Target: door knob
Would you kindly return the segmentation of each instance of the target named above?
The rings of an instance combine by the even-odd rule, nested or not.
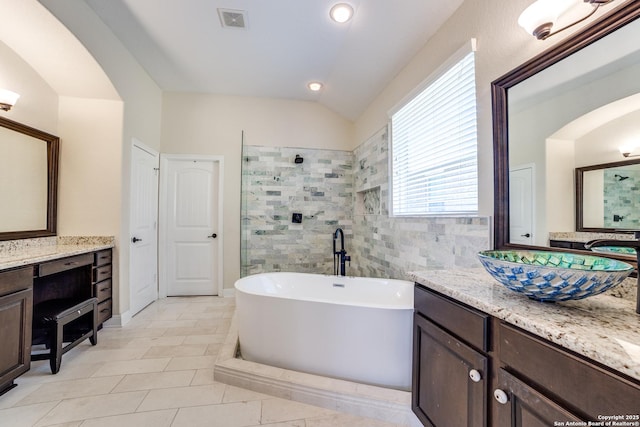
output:
[[[472,381],[477,383],[477,382],[481,381],[482,377],[479,371],[475,370],[476,369],[471,369],[469,372],[469,376]]]
[[[139,241],[141,241],[143,240],[136,237],[134,237],[131,239],[132,243],[135,243]]]
[[[214,233],[211,235],[206,237],[211,238],[215,238],[213,239],[217,238],[217,234],[215,233]]]
[[[527,238],[531,237],[531,234],[530,233],[526,233],[526,234],[521,235],[521,237],[525,237]]]
[[[508,396],[504,391],[500,389],[495,389],[493,395],[494,393],[494,398],[501,404],[506,404],[509,400]]]

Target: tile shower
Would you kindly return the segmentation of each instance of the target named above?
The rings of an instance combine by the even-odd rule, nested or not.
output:
[[[352,257],[351,266],[347,268],[347,275],[371,277],[406,278],[407,271],[480,266],[475,253],[491,247],[489,217],[389,217],[389,166],[388,133],[386,126],[351,152],[332,150],[243,146],[242,171],[241,250],[242,276],[271,271],[286,271],[331,274],[333,270],[332,234],[338,226],[345,230],[345,248]],[[302,223],[292,223],[292,213],[302,213]],[[297,154],[304,158],[303,164],[293,162]]]

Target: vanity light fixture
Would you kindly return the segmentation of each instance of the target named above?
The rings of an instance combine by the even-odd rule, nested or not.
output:
[[[584,2],[593,6],[593,10],[582,18],[553,32],[550,31],[560,15],[561,15],[580,1],[580,0],[537,0],[523,11],[518,20],[519,25],[525,29],[528,33],[533,35],[539,40],[544,40],[549,37],[567,29],[579,23],[584,21],[596,13],[600,6],[613,2],[615,0],[581,0]]]
[[[628,146],[630,145],[626,146],[623,146],[619,147],[619,150],[622,155],[626,158],[631,157],[636,157],[640,156],[640,154],[631,154],[634,150],[637,147],[633,146]]]
[[[323,84],[321,82],[313,81],[315,82],[310,82],[307,86],[309,89],[310,90],[314,92],[318,92],[323,88]]]
[[[333,6],[330,10],[330,15],[331,19],[338,23],[345,23],[349,21],[352,17],[354,13],[354,10],[352,6],[346,3],[338,3]]]
[[[0,110],[9,111],[15,104],[20,96],[20,95],[14,92],[4,89],[0,89]]]

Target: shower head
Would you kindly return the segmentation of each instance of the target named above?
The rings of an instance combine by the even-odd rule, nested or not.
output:
[[[626,176],[623,176],[616,174],[615,173],[614,177],[617,178],[618,181],[622,181],[627,179],[630,177]]]
[[[304,158],[299,155],[297,153],[295,158],[294,161],[297,164],[299,164],[303,163]]]

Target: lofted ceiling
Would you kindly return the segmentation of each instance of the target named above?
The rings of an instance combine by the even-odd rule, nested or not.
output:
[[[317,101],[347,119],[355,120],[379,93],[423,46],[426,42],[460,5],[463,0],[346,0],[356,10],[353,19],[345,24],[334,23],[329,17],[329,10],[338,0],[84,0],[116,35],[156,82],[162,90]],[[218,8],[245,11],[247,24],[245,29],[223,28],[218,13]],[[306,86],[311,81],[320,81],[325,85],[320,93],[312,93]]]

